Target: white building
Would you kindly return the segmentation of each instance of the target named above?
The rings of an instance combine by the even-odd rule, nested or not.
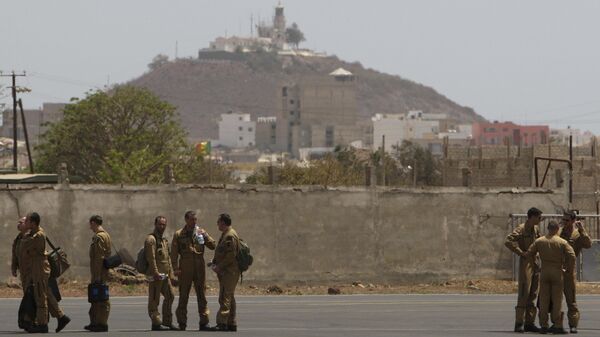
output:
[[[377,114],[372,118],[373,126],[373,149],[376,150],[382,146],[382,138],[385,134],[385,152],[391,152],[394,146],[402,144],[403,140],[422,139],[438,139],[440,120],[447,117],[443,114],[425,114],[420,111],[411,111],[407,114]]]
[[[221,115],[221,119],[218,124],[219,130],[219,145],[235,148],[242,148],[255,146],[256,122],[252,121],[251,120],[250,114],[229,112]]]
[[[552,144],[569,145],[569,136],[572,135],[573,137],[573,146],[582,146],[588,144],[592,141],[593,134],[588,131],[582,133],[580,129],[574,129],[568,128],[564,129],[550,129],[550,139]]]
[[[438,134],[438,138],[441,139],[448,137],[449,140],[465,140],[472,139],[472,124],[460,124],[462,125],[458,125],[456,129],[448,130],[445,132],[441,132]]]

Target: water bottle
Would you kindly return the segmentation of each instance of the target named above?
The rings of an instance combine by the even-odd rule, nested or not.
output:
[[[196,239],[199,245],[204,245],[205,242],[204,237],[201,233],[201,228],[200,226],[196,224],[195,227],[195,232]]]
[[[159,276],[160,276],[159,280],[163,280],[167,279],[168,276],[164,273],[160,273]],[[147,281],[151,281],[149,282],[155,281],[154,276],[148,276],[146,277]]]

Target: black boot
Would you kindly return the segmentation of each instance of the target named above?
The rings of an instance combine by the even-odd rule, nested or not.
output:
[[[217,324],[216,326],[212,328],[214,332],[215,331],[222,331],[220,332],[230,331],[227,325],[223,324]]]
[[[524,331],[523,323],[515,323],[514,332],[520,333],[524,333],[525,329]]]
[[[71,320],[68,316],[64,315],[63,316],[57,319],[58,323],[57,327],[55,331],[57,333],[64,329],[65,327]]]
[[[201,324],[199,328],[199,331],[216,331],[215,328],[207,326],[209,325],[207,324]]]
[[[536,333],[540,331],[540,329],[533,323],[526,323],[524,326],[524,331],[527,332],[536,332]]]
[[[162,326],[167,328],[169,330],[174,331],[178,331],[181,329],[179,329],[172,324],[164,324],[163,322]]]
[[[553,333],[554,334],[567,334],[567,332],[564,328],[560,327],[560,328],[553,325],[554,326],[550,327],[549,332]]]
[[[32,333],[48,333],[48,326],[46,325],[31,325],[31,326],[27,332]]]
[[[152,331],[168,331],[169,329],[164,327],[163,328],[161,324],[155,325],[153,324],[151,328]]]
[[[549,329],[546,327],[541,327],[540,331],[538,332],[541,334],[547,334],[549,333]]]
[[[187,324],[181,324],[180,322],[179,326],[179,330],[181,331],[185,331],[187,326],[185,325]]]
[[[228,327],[229,331],[236,332],[237,330],[237,325],[228,325]]]
[[[90,325],[90,329],[89,330],[93,332],[107,332],[108,330],[108,326],[106,325],[96,324],[98,325]]]

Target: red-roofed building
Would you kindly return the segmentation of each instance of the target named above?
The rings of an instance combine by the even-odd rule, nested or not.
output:
[[[496,121],[492,123],[486,122],[474,123],[472,131],[472,144],[477,146],[480,145],[501,145],[506,144],[504,139],[508,139],[508,144],[515,145],[530,146],[540,144],[547,144],[549,139],[549,126],[543,125],[518,125],[511,122],[498,122]]]

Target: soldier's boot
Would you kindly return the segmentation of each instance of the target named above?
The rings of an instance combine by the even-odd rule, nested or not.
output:
[[[168,329],[170,328],[164,327],[160,324],[156,325],[153,324],[151,328],[152,331],[167,331],[171,329]]]
[[[57,327],[55,330],[56,334],[57,333],[64,329],[66,326],[71,320],[67,315],[63,315],[63,316],[57,319],[58,323]]]
[[[215,327],[211,327],[207,324],[201,324],[199,328],[199,331],[216,331],[216,328]]]
[[[172,324],[164,324],[163,322],[162,326],[168,328],[168,330],[177,331],[181,330],[180,329],[176,327]]]
[[[546,327],[541,327],[539,333],[542,334],[547,334],[549,333],[549,329]]]
[[[89,331],[96,332],[107,332],[108,330],[108,325],[96,324],[98,325],[90,325],[90,327]]]
[[[570,327],[570,333],[576,334],[577,333],[578,333],[577,327]]]
[[[217,324],[216,326],[212,328],[214,332],[215,331],[218,331],[223,332],[230,331],[228,325],[224,324]]]
[[[48,326],[46,325],[31,325],[27,331],[27,332],[32,333],[48,333]]]
[[[526,323],[524,326],[524,332],[540,332],[540,328],[539,328],[533,323]]]
[[[566,334],[568,333],[565,329],[561,327],[557,327],[553,325],[553,326],[550,327],[549,332],[551,332],[553,334]]]
[[[520,333],[524,333],[525,330],[524,329],[523,323],[515,323],[514,332]]]
[[[185,331],[187,327],[186,324],[184,324],[180,323],[178,329],[181,331]]]
[[[230,331],[236,332],[237,330],[237,325],[228,325],[229,332]]]

